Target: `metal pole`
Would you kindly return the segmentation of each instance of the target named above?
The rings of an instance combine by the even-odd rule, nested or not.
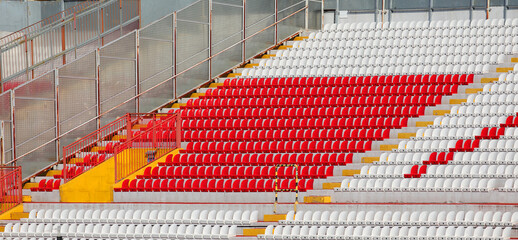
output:
[[[208,41],[209,53],[209,57],[212,57],[212,47],[213,23],[213,17],[212,19],[213,13],[213,4],[212,0],[210,0],[208,1],[209,7],[209,26]],[[208,72],[209,81],[211,78],[212,80],[212,58],[208,61],[209,74]]]
[[[373,0],[374,2],[375,7],[374,16],[374,20],[377,24],[378,20],[378,16],[379,6],[379,1],[377,0]]]
[[[4,92],[2,77],[3,75],[2,60],[2,53],[3,53],[0,47],[0,93]]]
[[[124,35],[123,34],[122,21],[123,23],[123,17],[122,4],[122,0],[119,0],[119,22],[120,36]]]
[[[503,18],[506,19],[507,19],[507,11],[509,4],[509,0],[505,0],[504,3],[503,14]]]
[[[244,40],[246,37],[246,0],[243,0],[243,7],[242,24],[242,30],[243,28],[242,39],[240,40]],[[246,41],[242,41],[242,62],[244,62],[246,58]],[[1,75],[0,78],[1,80]],[[0,62],[1,64],[1,60]]]
[[[101,121],[100,117],[101,113],[101,105],[100,86],[100,50],[98,49],[97,48],[95,52],[96,56],[96,72],[95,70],[96,76],[96,89],[97,109],[97,118],[98,116],[97,123],[97,129],[100,129],[101,127]]]
[[[473,19],[473,8],[474,0],[471,0],[470,3],[470,12],[469,10],[470,23]]]
[[[16,147],[16,141],[15,116],[14,111],[15,113],[15,91],[13,90],[11,90],[11,113],[11,134],[13,156],[13,160],[16,159],[17,154]],[[18,163],[14,162],[15,165]]]
[[[29,60],[28,51],[29,53],[28,48],[28,40],[27,35],[24,35],[25,51],[25,57],[26,69],[26,73],[27,81],[31,80],[30,79],[29,74]]]
[[[309,0],[306,0],[305,18],[305,30],[308,30],[309,22]]]
[[[275,26],[275,31],[274,38],[275,36],[274,45],[277,45],[278,39],[278,23],[277,23],[278,19],[278,0],[275,0],[275,21],[277,24],[276,23]]]
[[[55,110],[56,130],[56,139],[57,137],[56,143],[56,162],[58,162],[60,158],[60,138],[58,138],[59,135],[60,137],[60,123],[59,104],[59,80],[58,76],[59,74],[59,70],[55,68],[54,72],[55,92]],[[66,167],[64,172],[67,172],[67,168],[66,170]]]
[[[139,54],[139,46],[140,48],[139,39],[139,31],[135,31],[135,42],[136,46],[135,51],[136,51],[135,68],[135,79],[136,89],[135,93],[137,97],[138,96],[140,92],[140,78],[139,73],[140,73]],[[140,112],[140,96],[136,98],[136,112]]]
[[[433,4],[433,0],[429,0],[429,8],[428,15],[429,13],[428,18],[429,23],[431,20],[432,22],[432,12]]]
[[[321,30],[325,29],[324,28],[324,14],[325,0],[322,0],[321,5]]]
[[[490,5],[490,0],[487,0],[486,3],[486,20],[489,19]]]
[[[385,14],[385,0],[382,0],[382,4],[381,19],[382,25],[381,25],[383,29],[384,25],[385,17],[384,18]]]
[[[174,21],[173,26],[173,36],[174,34],[173,42],[173,46],[174,64],[174,73],[175,77],[177,74],[177,13],[176,10],[173,14]],[[174,79],[174,97],[176,100],[177,96],[177,77],[176,77]]]

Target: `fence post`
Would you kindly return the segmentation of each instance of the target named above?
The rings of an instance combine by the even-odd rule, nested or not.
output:
[[[173,62],[174,70],[174,76],[178,75],[177,74],[177,12],[173,12],[173,52],[174,64]],[[174,99],[178,98],[177,97],[177,77],[175,77],[174,80]]]
[[[138,95],[140,92],[140,73],[139,54],[139,50],[140,46],[139,41],[140,43],[139,32],[141,31],[135,31],[135,51],[136,55],[135,62],[135,86],[136,84],[135,91],[135,96],[139,96]],[[140,112],[140,96],[135,98],[136,112]]]
[[[3,87],[3,83],[2,78],[3,74],[2,61],[2,52],[3,54],[1,47],[0,48],[0,93],[4,92],[5,91]]]
[[[56,125],[56,162],[59,162],[60,158],[60,123],[59,104],[59,77],[58,79],[59,70],[55,68],[54,72],[55,92],[55,111],[56,117],[55,115]]]
[[[10,93],[11,99],[11,132],[12,150],[12,158],[13,160],[17,158],[16,149],[16,132],[15,125],[16,127],[15,120],[15,113],[14,115],[15,109],[15,91],[13,90],[11,90],[11,95]],[[16,164],[16,162],[13,163]]]
[[[213,22],[212,13],[213,9],[212,0],[210,0],[208,1],[209,7],[209,34],[208,38],[209,52],[209,57],[213,57],[212,56],[212,38]],[[209,80],[212,79],[212,58],[211,58],[208,60],[209,68]]]
[[[100,83],[100,50],[98,49],[95,50],[96,58],[96,72],[95,70],[96,78],[96,84],[97,110],[96,108],[98,120],[97,121],[97,129],[100,129],[101,127],[101,119],[100,114],[101,116],[101,110]]]
[[[119,0],[119,22],[120,36],[124,35],[123,34],[122,24],[123,20],[122,2],[122,0]]]
[[[61,28],[61,42],[62,48],[61,46],[61,51],[64,53],[66,49],[66,38],[65,33],[66,35],[65,26],[64,24]],[[66,63],[66,54],[63,54],[63,65],[67,64]]]
[[[176,148],[180,148],[181,146],[181,122],[182,122],[181,118],[181,114],[177,113],[176,114],[176,124],[175,128],[176,134],[175,138],[176,144]]]
[[[278,0],[275,0],[275,28],[274,32],[275,30],[274,36],[275,40],[274,38],[274,45],[277,45],[278,37],[278,22],[277,24],[278,18]]]
[[[243,31],[242,38],[242,61],[243,63],[246,59],[246,41],[243,40],[246,38],[246,0],[243,0],[243,5],[242,22],[242,27]]]
[[[29,81],[30,80],[29,75],[29,60],[28,51],[29,53],[28,48],[28,40],[27,35],[24,35],[25,52],[25,56],[26,70],[26,77],[27,77],[26,81]]]
[[[306,5],[305,14],[305,30],[308,30],[309,22],[309,0],[306,0],[306,2],[305,7]]]

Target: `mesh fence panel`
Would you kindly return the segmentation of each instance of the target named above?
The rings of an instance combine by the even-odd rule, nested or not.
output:
[[[92,53],[66,65],[59,69],[59,93],[58,91],[59,101],[60,133],[65,133],[97,116],[97,112],[96,73],[95,74],[96,64],[96,55],[93,51]],[[96,129],[96,122],[92,121],[85,126],[63,136],[60,140],[60,145],[65,146],[86,135]],[[60,149],[60,158],[61,154],[62,149]]]
[[[13,152],[11,130],[11,122],[12,124],[11,117],[11,91],[8,91],[1,94],[0,95],[0,121],[4,121],[4,139],[5,161],[6,163],[13,160]]]
[[[15,89],[15,105],[14,116],[16,127],[16,146],[17,156],[20,156],[53,139],[56,137],[55,86],[54,72],[50,72]],[[23,170],[22,176],[26,177],[56,161],[56,146],[55,142],[51,142],[44,147],[18,160],[17,164],[21,166]]]
[[[213,3],[212,19],[212,53],[213,55],[225,49],[242,40],[243,36],[242,27],[243,29],[243,3],[239,1],[232,1],[232,4],[238,4],[234,5],[219,4],[216,2]],[[242,60],[242,44],[238,44],[228,50],[212,59],[212,72],[211,76],[214,77],[239,64]]]
[[[140,92],[144,92],[159,83],[170,78],[174,75],[173,63],[174,65],[173,48],[173,15],[170,15],[140,30],[139,34],[139,70]],[[160,106],[169,100],[174,99],[174,88],[173,79],[166,83],[140,96],[139,101],[139,112],[148,112]]]
[[[247,37],[252,35],[272,24],[275,22],[275,0],[267,0],[263,1],[246,1],[246,28],[245,32]],[[274,32],[274,26],[256,35],[245,41],[245,58],[247,59],[254,56],[265,49],[268,48],[274,44],[275,37]]]
[[[177,74],[204,60],[209,57],[209,29],[208,14],[209,10],[208,1],[199,1],[177,13],[177,23],[176,52]],[[177,97],[209,80],[209,66],[208,61],[186,72],[177,78],[176,93]]]
[[[309,15],[308,16],[308,28],[311,29],[317,30],[321,29],[322,13],[322,1],[309,1],[308,6]]]
[[[101,111],[101,115],[127,100],[135,96],[136,92],[136,33],[132,32],[124,37],[100,49],[100,65],[99,80]],[[118,117],[126,113],[136,111],[136,105],[134,100],[129,102],[118,107],[114,110],[101,117],[101,125],[104,125],[114,120]]]
[[[278,41],[281,41],[290,36],[304,27],[305,15],[305,11],[301,11],[294,15],[290,17],[279,23],[277,37]],[[278,21],[301,9],[305,7],[305,1],[295,0],[278,0]]]

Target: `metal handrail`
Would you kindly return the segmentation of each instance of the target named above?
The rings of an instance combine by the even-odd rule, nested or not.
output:
[[[90,0],[78,4],[72,7],[53,15],[42,20],[38,22],[34,23],[15,32],[9,34],[1,38],[0,39],[0,47],[10,42],[18,40],[31,33],[41,30],[42,26],[46,26],[50,24],[61,23],[63,19],[84,11],[92,6],[97,5],[102,2],[106,0]]]

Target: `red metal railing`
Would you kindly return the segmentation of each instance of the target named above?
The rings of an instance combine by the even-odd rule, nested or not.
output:
[[[101,163],[105,160],[113,156],[116,147],[127,139],[131,139],[135,128],[140,128],[136,125],[141,125],[145,128],[143,124],[147,124],[147,122],[156,121],[165,114],[149,113],[128,113],[99,129],[63,148],[63,177],[65,182],[90,169]],[[93,151],[91,150],[95,147],[101,147]],[[114,139],[115,135],[119,137]]]
[[[20,166],[16,167],[8,167],[2,166],[0,169],[0,200],[1,198],[0,207],[0,214],[1,214],[11,209],[21,203],[22,203],[22,175]]]
[[[148,122],[147,128],[137,131],[123,143],[115,147],[114,156],[115,154],[115,181],[117,182],[133,173],[153,161],[162,157],[180,146],[181,140],[181,121],[180,114],[174,113],[169,114],[163,114],[161,118]]]

